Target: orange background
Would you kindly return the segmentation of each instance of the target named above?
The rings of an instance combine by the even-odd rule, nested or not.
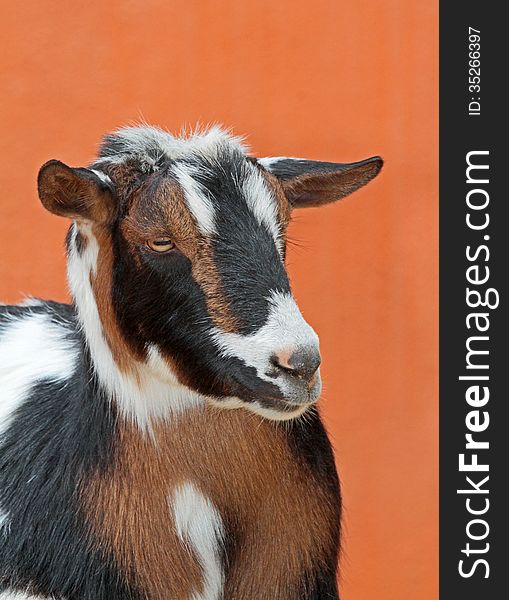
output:
[[[110,129],[142,118],[176,131],[184,124],[219,121],[246,135],[256,155],[284,155],[351,162],[378,153],[386,159],[385,169],[375,181],[349,199],[330,207],[297,212],[290,234],[300,244],[289,249],[289,269],[302,311],[321,335],[325,388],[322,408],[335,448],[344,488],[345,508],[342,569],[343,598],[347,600],[431,600],[437,595],[437,3],[417,0],[209,1],[141,0],[8,2],[1,1],[0,123],[0,298],[17,303],[24,293],[66,300],[63,243],[67,223],[44,212],[36,197],[35,182],[38,166],[51,157],[78,167],[92,159],[100,136]]]

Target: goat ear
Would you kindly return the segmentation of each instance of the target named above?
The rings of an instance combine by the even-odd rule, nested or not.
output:
[[[379,173],[383,165],[383,161],[378,155],[362,161],[348,164],[325,162],[283,157],[257,159],[260,164],[279,179],[291,205],[297,208],[304,207],[320,206],[343,198],[365,185]]]
[[[92,170],[84,168],[72,168],[57,160],[51,160],[42,166],[38,175],[38,189],[39,197],[44,207],[49,211],[57,215],[75,219],[84,219],[96,222],[108,222],[114,214],[114,204],[112,191],[106,179],[102,179],[97,173]]]

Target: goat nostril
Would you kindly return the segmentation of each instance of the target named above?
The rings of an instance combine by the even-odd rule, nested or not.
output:
[[[272,357],[272,363],[280,370],[292,376],[303,380],[309,382],[313,381],[316,373],[321,363],[320,355],[317,349],[306,349],[308,348],[290,352],[280,352]]]

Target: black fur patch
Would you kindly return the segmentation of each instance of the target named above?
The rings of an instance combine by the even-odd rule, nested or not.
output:
[[[333,451],[330,441],[317,409],[309,410],[305,419],[299,419],[289,422],[287,437],[289,445],[297,460],[302,461],[317,478],[328,483],[331,497],[340,497],[340,484],[336,469]],[[338,504],[338,523],[341,508]]]
[[[336,173],[356,166],[360,166],[373,160],[369,159],[355,163],[339,163],[290,158],[286,159],[276,160],[266,168],[282,181],[289,180],[304,175],[316,173]]]
[[[246,335],[253,333],[265,324],[270,310],[268,299],[273,292],[290,293],[290,286],[285,268],[272,235],[264,225],[259,223],[247,204],[243,190],[238,186],[251,175],[252,166],[245,156],[240,153],[228,152],[218,158],[223,167],[219,169],[204,159],[195,159],[194,164],[201,175],[198,179],[206,189],[215,209],[217,234],[213,240],[214,258],[226,297],[240,323],[239,333]]]
[[[336,572],[328,569],[319,573],[306,591],[301,592],[297,600],[339,600]]]
[[[337,581],[337,572],[340,547],[340,531],[342,510],[339,478],[337,472],[332,447],[317,409],[309,412],[306,419],[298,419],[289,423],[288,434],[288,442],[297,460],[303,463],[303,467],[308,469],[317,480],[327,485],[330,500],[335,510],[335,516],[334,523],[331,523],[331,539],[332,547],[326,564],[318,566],[318,570],[311,579],[306,581],[301,596],[303,600],[338,600]]]

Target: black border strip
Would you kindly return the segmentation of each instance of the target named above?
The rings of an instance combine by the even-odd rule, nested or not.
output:
[[[440,2],[440,409],[440,599],[445,600],[489,600],[508,596],[506,580],[509,576],[509,535],[507,514],[509,510],[509,360],[507,316],[509,261],[508,239],[509,169],[506,164],[509,152],[501,138],[509,129],[503,105],[507,105],[506,87],[509,30],[502,16],[503,3],[473,1],[453,2]],[[469,38],[469,26],[480,31],[480,90],[468,87],[476,83],[475,59],[475,37]],[[494,307],[468,307],[466,288],[476,291]],[[459,471],[460,454],[466,463],[473,463],[475,453],[479,464],[489,466],[489,471]],[[467,182],[467,154],[473,151],[490,152],[470,155],[471,163],[489,165],[488,169],[470,170],[472,182]],[[489,442],[489,448],[465,449],[468,432],[476,442]],[[471,368],[467,368],[467,338],[472,348],[490,353],[470,355]],[[466,219],[469,212],[472,225],[479,226],[489,217],[489,223],[482,229],[469,228]],[[473,210],[467,206],[467,195],[471,204],[481,205],[486,198],[487,208]],[[467,281],[468,267],[471,280],[483,280],[489,267],[489,280],[482,284]],[[485,317],[471,317],[467,328],[468,314],[483,313]],[[485,328],[489,320],[489,328],[483,332],[477,331],[477,323]],[[489,400],[484,403],[485,387],[489,388]],[[475,305],[476,293],[470,293],[471,304]],[[463,377],[490,377],[486,379],[459,379]],[[468,506],[472,511],[487,512],[475,515],[468,512]],[[479,101],[480,115],[476,105],[468,103]],[[470,387],[471,405],[466,398]],[[494,309],[498,293],[500,305]],[[476,385],[480,387],[476,405]],[[477,335],[488,339],[473,339]],[[460,569],[468,576],[461,576]]]

